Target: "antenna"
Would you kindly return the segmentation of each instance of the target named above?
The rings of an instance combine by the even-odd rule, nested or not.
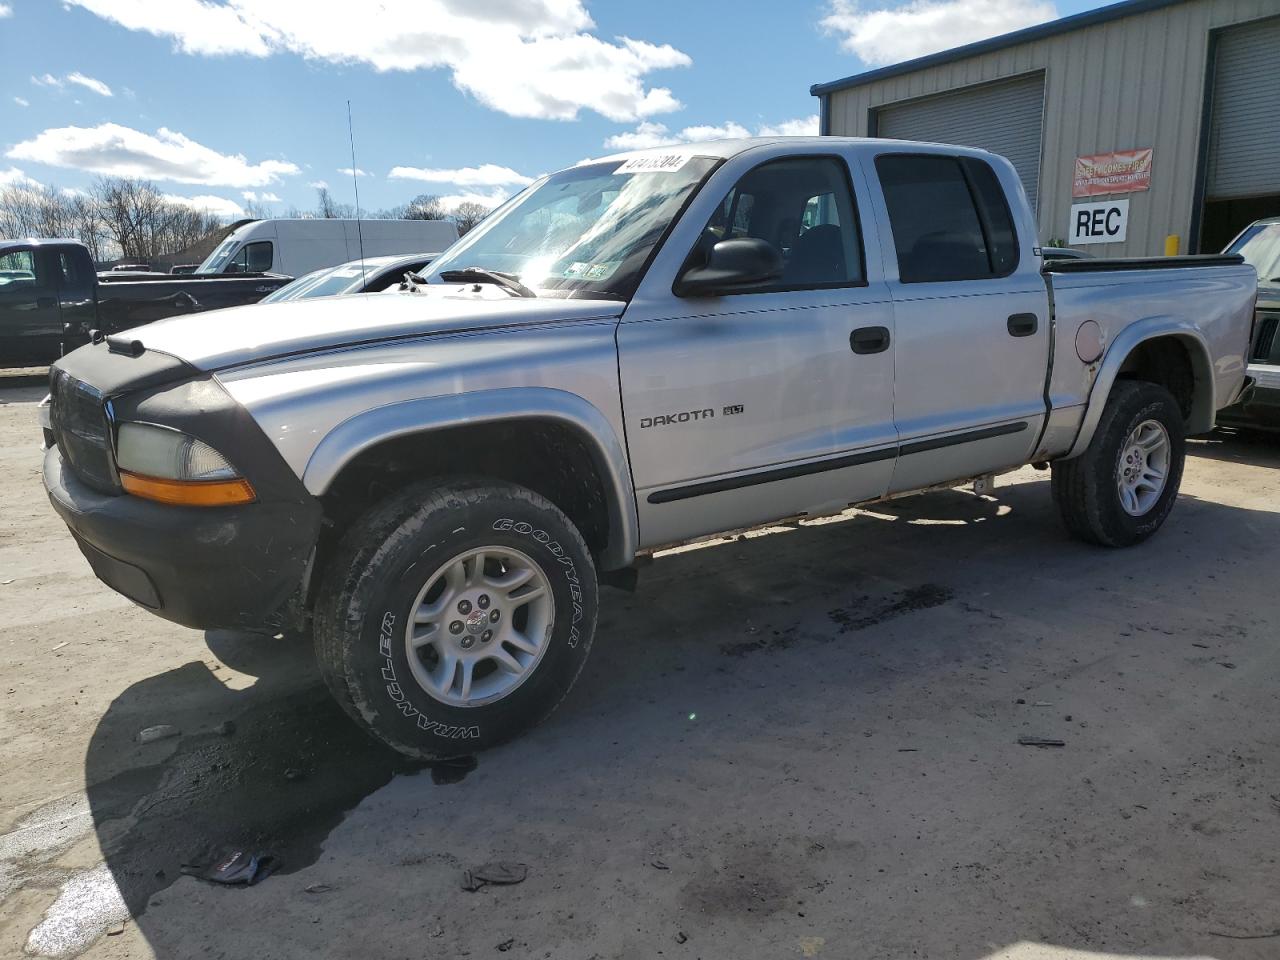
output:
[[[352,164],[352,174],[355,196],[357,225],[361,270],[362,286],[367,285],[367,278],[365,272],[361,212],[358,189],[358,168],[356,164],[356,157],[352,122],[351,103],[348,98],[347,104],[349,136]]]

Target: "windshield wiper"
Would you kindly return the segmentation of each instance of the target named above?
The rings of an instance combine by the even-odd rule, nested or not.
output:
[[[521,297],[536,299],[537,295],[533,290],[519,282],[514,275],[477,267],[468,267],[463,269],[445,270],[438,274],[439,278],[446,282],[469,283],[490,283],[498,285],[509,292]]]

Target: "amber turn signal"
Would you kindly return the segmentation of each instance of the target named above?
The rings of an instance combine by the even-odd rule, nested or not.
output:
[[[128,494],[168,504],[207,507],[253,503],[256,499],[255,491],[249,482],[243,479],[202,481],[180,481],[156,478],[120,471],[121,485]]]

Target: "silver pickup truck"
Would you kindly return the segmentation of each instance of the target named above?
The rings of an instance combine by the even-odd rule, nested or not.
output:
[[[55,364],[44,479],[52,502],[102,581],[160,616],[197,628],[312,627],[321,673],[348,714],[382,740],[413,756],[452,756],[504,741],[545,717],[564,698],[585,662],[595,629],[599,583],[627,585],[638,559],[668,545],[1036,464],[1052,464],[1052,491],[1069,532],[1099,545],[1128,546],[1151,536],[1169,516],[1180,483],[1186,435],[1206,431],[1242,388],[1258,279],[1238,257],[1043,262],[1033,216],[1012,165],[984,151],[918,143],[827,138],[777,138],[689,145],[588,161],[537,181],[395,293],[229,309],[217,319],[162,321],[79,349]]]

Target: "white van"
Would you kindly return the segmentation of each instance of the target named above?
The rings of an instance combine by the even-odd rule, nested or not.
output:
[[[414,253],[424,250],[441,251],[458,239],[457,228],[452,221],[438,220],[275,219],[250,222],[232,232],[195,271],[199,274],[261,273],[271,272],[296,277],[321,269],[365,257]]]

